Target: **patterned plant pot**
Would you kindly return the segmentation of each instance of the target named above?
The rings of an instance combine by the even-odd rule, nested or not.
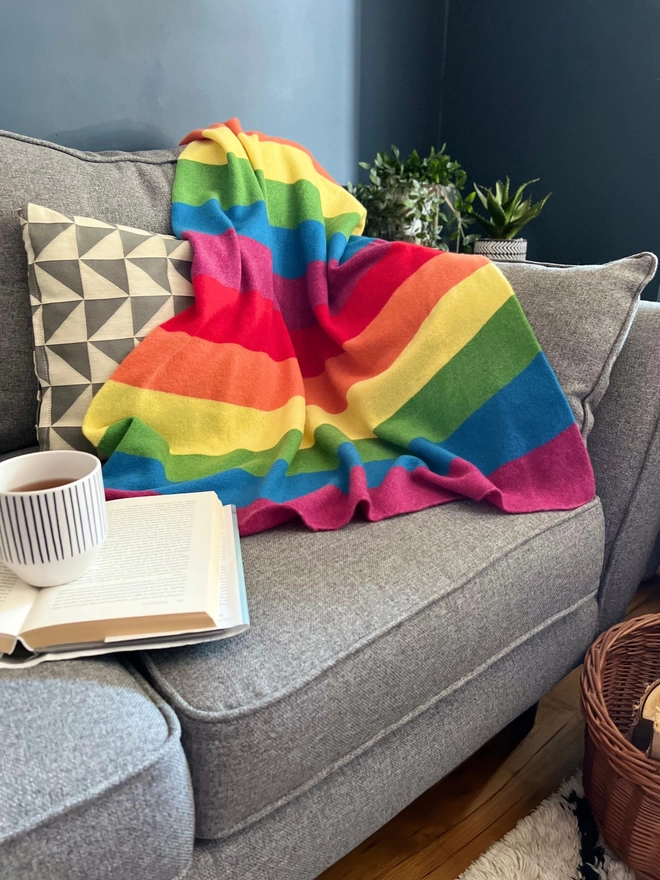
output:
[[[485,256],[492,260],[501,261],[526,261],[527,240],[523,238],[517,238],[512,240],[490,239],[479,239],[474,242],[474,253]]]

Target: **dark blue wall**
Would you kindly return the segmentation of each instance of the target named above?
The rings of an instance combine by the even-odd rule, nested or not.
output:
[[[536,194],[554,193],[541,216],[526,228],[531,257],[558,262],[603,262],[644,250],[660,251],[660,0],[452,0],[450,7],[441,136],[468,171],[470,181],[488,184],[508,174],[518,182],[537,177],[543,178],[535,187]],[[647,295],[655,297],[657,281]]]
[[[356,107],[356,61],[359,14],[355,0],[279,0],[76,0],[8,0],[0,5],[0,127],[83,149],[141,149],[175,145],[190,129],[238,115],[245,126],[303,142],[333,174],[343,181],[353,175],[357,156]]]
[[[360,5],[359,98],[358,152],[360,161],[371,161],[379,150],[388,149],[394,143],[406,154],[414,149],[427,152],[431,146],[438,146],[438,129],[442,98],[442,83],[446,18],[450,0],[362,0]]]

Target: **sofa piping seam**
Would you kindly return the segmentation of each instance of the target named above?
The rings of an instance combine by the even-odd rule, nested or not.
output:
[[[593,427],[594,421],[594,412],[609,387],[612,369],[624,345],[639,306],[639,299],[644,288],[648,285],[655,275],[657,270],[657,258],[655,258],[655,264],[645,273],[644,277],[638,284],[635,289],[623,323],[613,343],[608,351],[606,361],[590,391],[585,397],[582,403],[584,418],[582,434],[585,443]],[[592,408],[591,402],[599,387],[604,381],[605,368],[611,357],[612,360],[606,386]],[[637,259],[643,256],[648,256],[650,252],[643,252],[626,259]]]
[[[621,532],[629,516],[638,492],[654,440],[660,432],[660,405],[658,405],[654,425],[650,433],[649,439],[641,461],[637,476],[627,505],[625,511],[615,535],[611,542],[611,546],[607,558],[604,562],[603,571],[601,578],[601,584],[608,572],[614,549],[614,547],[618,540]]]
[[[126,151],[126,156],[103,156],[101,152],[96,155],[89,155],[95,151],[81,151],[61,145],[7,131],[0,130],[0,138],[6,138],[21,143],[27,143],[41,148],[63,153],[83,162],[88,162],[92,164],[114,164],[124,162],[157,166],[176,164],[178,157],[160,160],[155,160],[136,156],[137,151]],[[116,153],[125,151],[112,151]]]
[[[616,545],[629,520],[642,486],[646,472],[648,462],[654,443],[660,434],[660,406],[654,427],[651,433],[627,507],[615,536],[611,543],[610,551],[601,576],[601,587],[599,591],[599,599],[604,598],[608,586],[606,582],[612,569],[612,562]]]

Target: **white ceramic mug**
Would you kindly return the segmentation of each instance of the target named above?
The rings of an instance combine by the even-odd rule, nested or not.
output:
[[[70,582],[80,577],[90,568],[106,538],[108,529],[100,461],[91,454],[75,451],[49,451],[22,455],[0,462],[0,557],[8,568],[29,584],[39,587],[47,587]],[[51,488],[33,488],[48,481]],[[54,481],[65,481],[62,485],[52,486]]]

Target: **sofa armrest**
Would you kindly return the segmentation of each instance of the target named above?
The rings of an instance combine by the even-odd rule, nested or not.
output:
[[[595,472],[597,492],[603,505],[606,529],[606,544],[599,599],[600,607],[600,630],[605,629],[621,619],[642,578],[660,528],[660,303],[641,302],[625,343],[612,371],[610,385],[595,414],[595,423],[587,444]]]

